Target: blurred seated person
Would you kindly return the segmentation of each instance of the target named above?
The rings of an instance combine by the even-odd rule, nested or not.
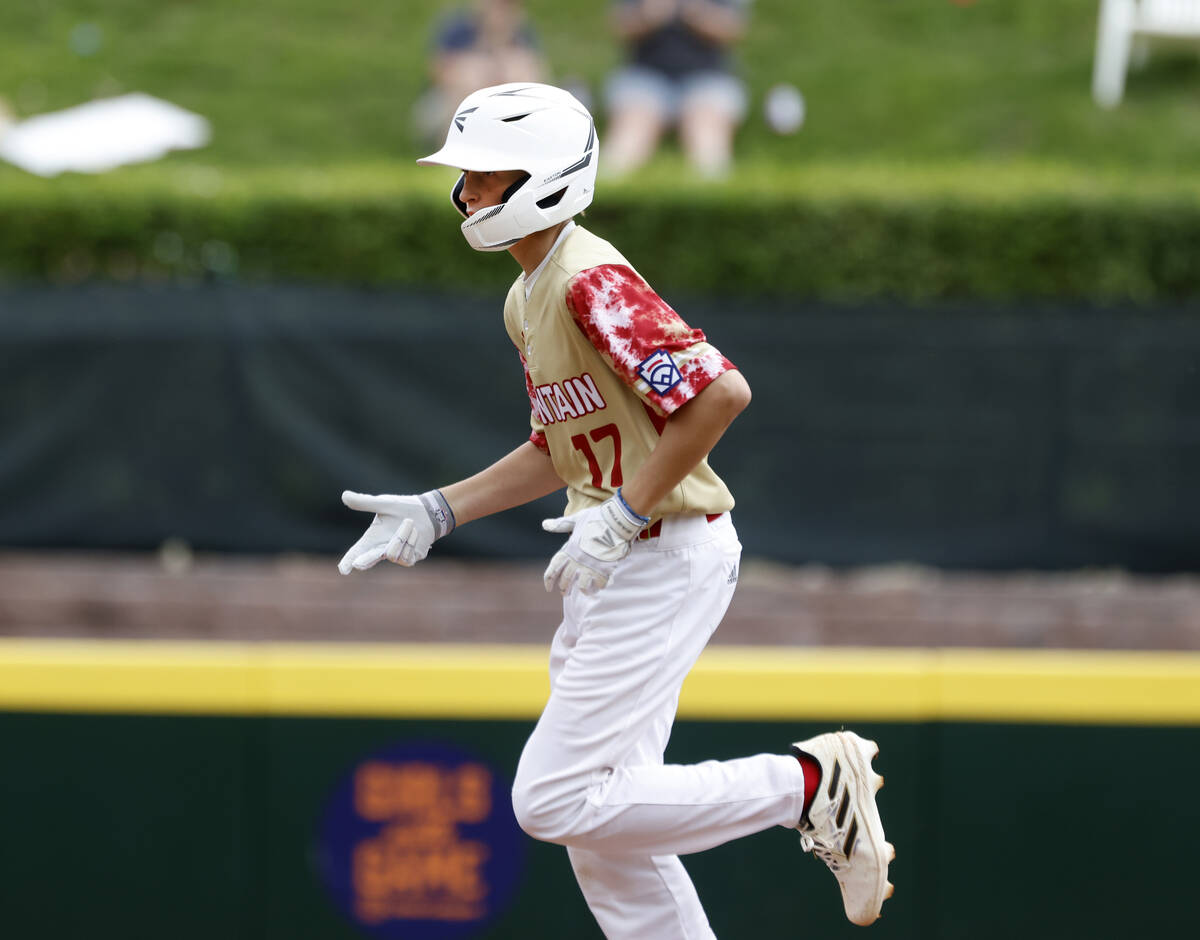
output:
[[[546,67],[535,33],[527,17],[522,0],[473,0],[470,6],[453,11],[442,17],[435,29],[430,64],[432,85],[418,104],[418,126],[423,137],[439,139],[450,122],[455,108],[469,94],[482,87],[515,81],[545,81]]]
[[[665,130],[677,127],[681,147],[692,166],[705,177],[724,176],[731,163],[734,132],[746,113],[746,93],[743,83],[732,71],[730,49],[744,34],[749,0],[613,0],[615,31],[627,49],[627,63],[609,78],[606,89],[609,121],[603,141],[602,172],[618,176],[637,168],[650,158]]]

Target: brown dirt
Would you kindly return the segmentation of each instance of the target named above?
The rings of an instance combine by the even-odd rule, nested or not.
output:
[[[431,559],[408,571],[388,566],[341,578],[331,557],[193,557],[181,546],[154,555],[0,553],[0,636],[161,638],[314,641],[475,642],[547,643],[558,621],[557,600],[542,591],[540,564],[459,562]],[[744,562],[738,592],[714,642],[781,645],[960,646],[1200,650],[1200,576],[1136,577],[1118,572],[980,574],[947,572],[903,566],[847,571]]]

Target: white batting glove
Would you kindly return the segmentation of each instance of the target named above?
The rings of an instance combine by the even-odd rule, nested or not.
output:
[[[402,566],[411,567],[426,557],[434,541],[452,531],[455,525],[453,513],[439,490],[432,490],[420,495],[369,495],[346,491],[342,495],[343,503],[351,509],[376,513],[375,518],[364,534],[348,551],[337,566],[342,575],[348,575],[353,570],[367,570],[385,558]]]
[[[637,514],[626,504],[618,489],[618,494],[598,506],[587,509],[574,515],[544,520],[542,526],[547,532],[570,533],[568,541],[552,558],[544,574],[545,589],[549,592],[557,589],[564,597],[577,587],[584,595],[591,595],[606,586],[617,565],[630,551],[631,543],[650,520]]]

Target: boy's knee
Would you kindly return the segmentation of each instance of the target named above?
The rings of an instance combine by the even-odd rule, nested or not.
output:
[[[573,806],[574,802],[563,793],[555,790],[547,784],[536,782],[514,786],[512,794],[513,811],[518,825],[530,837],[543,841],[561,844],[571,833],[573,819],[578,815]]]
[[[543,801],[538,799],[535,789],[528,787],[520,788],[514,787],[512,794],[512,805],[516,820],[521,829],[530,837],[544,841],[551,841],[549,836],[553,814],[547,811]]]

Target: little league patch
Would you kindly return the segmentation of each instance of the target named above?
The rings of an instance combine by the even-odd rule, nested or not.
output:
[[[669,352],[665,349],[660,348],[640,363],[637,368],[637,373],[650,387],[653,391],[663,396],[682,381],[682,376]]]

